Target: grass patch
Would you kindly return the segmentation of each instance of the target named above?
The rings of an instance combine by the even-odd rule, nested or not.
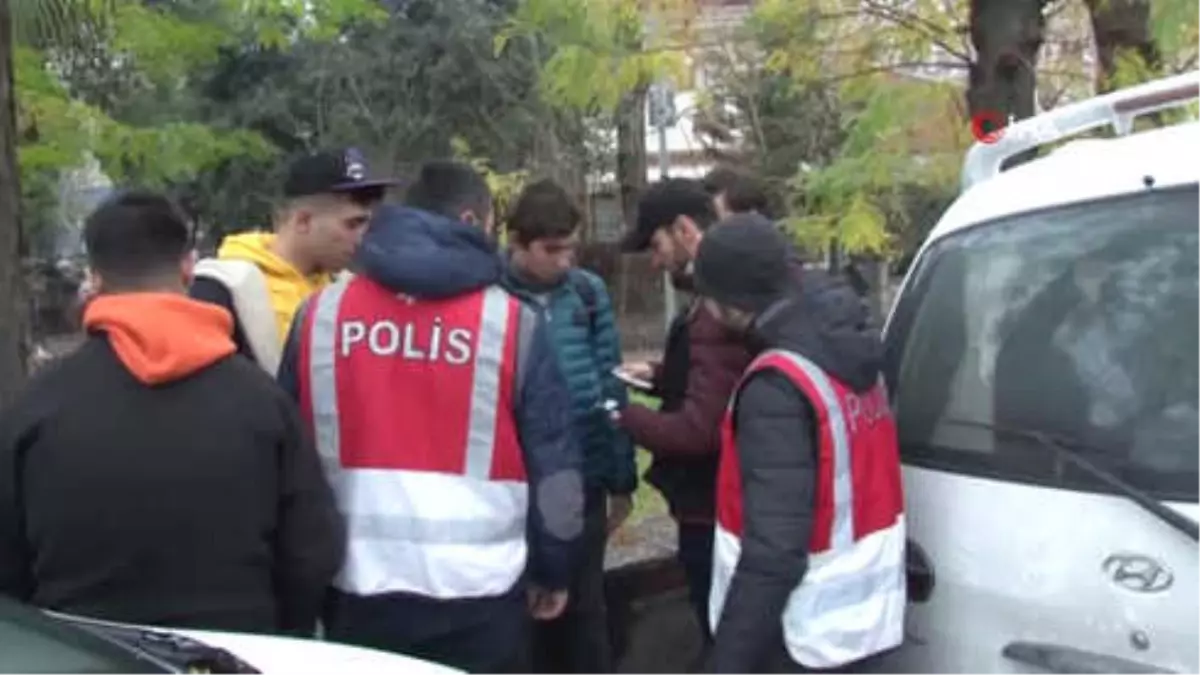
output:
[[[651,461],[651,456],[644,448],[638,447],[636,456],[639,480],[639,485],[634,496],[634,510],[628,522],[628,526],[634,526],[649,517],[668,513],[667,505],[661,494],[642,478]],[[631,402],[640,404],[657,409],[660,403],[659,399],[637,392],[631,392],[630,397]]]

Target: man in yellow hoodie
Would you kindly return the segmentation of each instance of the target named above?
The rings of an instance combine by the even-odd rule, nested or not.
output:
[[[370,217],[371,209],[382,200],[385,191],[394,181],[368,178],[365,161],[359,151],[352,148],[304,156],[291,165],[283,190],[283,198],[274,215],[274,233],[252,232],[227,236],[214,259],[199,261],[190,293],[192,297],[225,307],[235,316],[234,340],[239,352],[255,360],[272,374],[277,370],[281,346],[297,309],[303,300],[321,288],[350,263]]]

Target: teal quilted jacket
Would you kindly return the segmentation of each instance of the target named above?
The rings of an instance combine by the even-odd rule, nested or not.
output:
[[[613,494],[629,494],[637,487],[637,473],[633,445],[628,435],[611,423],[604,407],[605,400],[614,400],[623,408],[628,396],[625,386],[610,373],[622,360],[620,342],[613,309],[604,281],[596,275],[583,269],[573,269],[563,281],[552,287],[542,287],[522,279],[511,266],[507,266],[502,284],[511,292],[542,311],[547,319],[553,347],[572,396],[572,408],[576,432],[584,450],[586,474],[589,486],[604,489]]]

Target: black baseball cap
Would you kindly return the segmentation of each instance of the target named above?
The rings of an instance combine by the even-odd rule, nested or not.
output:
[[[669,226],[680,216],[689,216],[702,230],[717,219],[711,196],[700,181],[680,178],[669,178],[651,185],[639,200],[636,226],[626,234],[621,243],[621,250],[628,253],[644,251],[648,246],[654,234],[658,229]]]
[[[392,179],[369,177],[366,161],[360,150],[354,148],[322,151],[299,158],[290,166],[283,190],[285,197],[292,198],[323,194],[377,193],[380,197],[386,189],[398,183]]]

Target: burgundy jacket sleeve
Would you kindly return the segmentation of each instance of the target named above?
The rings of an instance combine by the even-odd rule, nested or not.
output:
[[[704,306],[696,308],[688,328],[689,358],[688,380],[682,406],[670,412],[661,412],[633,403],[624,410],[621,422],[636,443],[655,455],[671,456],[716,454],[720,443],[719,426],[731,393],[751,359],[738,336],[730,333]]]

